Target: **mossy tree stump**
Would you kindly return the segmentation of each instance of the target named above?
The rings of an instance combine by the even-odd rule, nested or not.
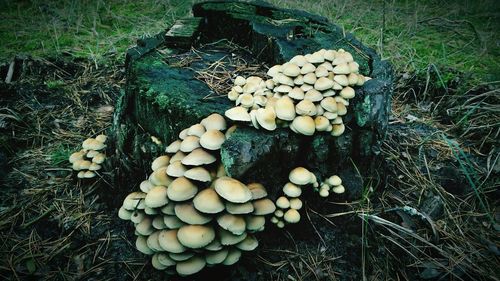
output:
[[[313,171],[320,180],[332,174],[339,174],[345,178],[347,191],[343,199],[358,199],[362,187],[361,176],[369,176],[377,167],[377,156],[381,142],[387,130],[393,74],[391,66],[380,58],[373,50],[364,46],[350,34],[344,34],[341,29],[324,18],[299,11],[279,9],[264,3],[228,1],[224,2],[213,1],[194,5],[193,10],[194,17],[179,20],[168,30],[154,37],[138,40],[138,46],[128,51],[126,63],[127,81],[125,92],[118,103],[114,123],[118,156],[124,166],[119,170],[128,173],[141,162],[146,170],[153,157],[161,154],[165,146],[177,138],[179,132],[214,112],[222,114],[234,104],[224,97],[206,99],[215,94],[208,86],[195,78],[195,71],[227,55],[223,53],[212,53],[186,65],[178,58],[191,49],[224,39],[248,49],[256,59],[269,65],[280,64],[299,54],[311,53],[320,49],[337,49],[342,48],[351,53],[360,66],[360,73],[373,78],[356,90],[356,96],[348,107],[349,113],[344,119],[347,129],[341,137],[334,137],[326,133],[318,133],[311,137],[296,134],[285,128],[272,131],[258,130],[248,127],[239,127],[221,148],[221,159],[228,174],[245,182],[256,181],[263,183],[276,196],[287,179],[288,172],[294,167],[301,165]],[[132,190],[134,186],[127,186],[122,193]]]

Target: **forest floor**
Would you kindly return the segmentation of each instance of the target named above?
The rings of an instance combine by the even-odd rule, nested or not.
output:
[[[500,152],[498,148],[500,136],[500,5],[493,1],[369,1],[273,1],[276,6],[304,10],[327,17],[393,63],[397,74],[389,132],[382,148],[385,165],[378,178],[365,182],[366,192],[362,200],[345,205],[343,213],[321,214],[328,222],[355,221],[360,227],[361,245],[357,254],[363,259],[358,269],[365,280],[473,280],[500,280],[499,220]],[[29,280],[118,279],[106,271],[121,272],[129,279],[148,279],[143,255],[136,254],[132,242],[110,230],[117,226],[116,210],[102,203],[95,189],[106,187],[108,183],[102,179],[89,186],[76,181],[67,162],[68,155],[77,150],[82,140],[107,130],[111,125],[114,106],[125,82],[124,53],[139,37],[155,34],[168,27],[176,19],[190,15],[191,1],[110,1],[90,0],[86,1],[40,1],[4,3],[0,15],[0,184],[0,278],[4,280]],[[258,255],[250,261],[272,280],[343,280],[337,266],[345,257],[328,256],[321,247],[306,253],[281,248],[266,250],[285,253],[282,260],[270,262]],[[121,259],[116,247],[130,253],[131,260]]]

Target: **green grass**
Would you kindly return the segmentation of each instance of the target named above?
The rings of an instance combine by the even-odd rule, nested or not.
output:
[[[500,52],[497,46],[499,38],[497,30],[500,30],[500,5],[493,0],[469,1],[384,1],[341,0],[337,1],[270,0],[278,7],[301,9],[327,17],[344,28],[346,32],[354,33],[364,43],[376,49],[383,58],[388,59],[394,64],[399,73],[415,74],[419,77],[425,77],[431,65],[435,65],[441,72],[445,84],[457,79],[467,79],[469,85],[500,80]],[[63,54],[92,59],[97,63],[106,62],[107,54],[114,53],[119,54],[115,58],[122,59],[124,51],[135,43],[136,38],[154,34],[166,28],[177,18],[189,15],[191,3],[200,1],[143,1],[119,0],[107,1],[96,0],[80,1],[37,1],[28,2],[5,2],[0,13],[0,37],[2,41],[0,48],[0,61],[6,61],[18,54],[29,54],[35,56],[55,56]]]

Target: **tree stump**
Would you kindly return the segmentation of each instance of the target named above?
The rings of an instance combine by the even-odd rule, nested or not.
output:
[[[196,71],[219,60],[231,57],[231,52],[212,47],[222,40],[241,46],[250,52],[243,55],[272,66],[287,61],[297,54],[311,53],[321,49],[343,49],[351,53],[360,66],[360,73],[373,78],[356,89],[356,96],[348,107],[348,114],[344,119],[347,129],[341,137],[334,137],[327,133],[318,133],[310,137],[299,135],[286,128],[273,131],[258,130],[248,127],[239,127],[232,136],[227,139],[221,150],[221,160],[228,174],[245,182],[257,181],[262,183],[276,195],[286,181],[289,171],[295,166],[304,166],[314,172],[320,181],[333,174],[339,174],[349,181],[344,183],[348,192],[340,199],[354,200],[360,197],[363,177],[368,176],[377,168],[377,154],[387,129],[393,76],[392,67],[371,49],[363,45],[350,34],[344,34],[341,28],[331,23],[327,19],[300,11],[280,9],[267,4],[231,1],[222,3],[214,1],[196,4],[193,8],[194,17],[179,20],[168,30],[154,37],[139,40],[137,46],[128,51],[126,60],[127,80],[125,93],[118,102],[114,123],[117,151],[127,173],[140,163],[144,163],[147,168],[153,156],[159,155],[169,143],[177,138],[179,132],[215,112],[222,114],[234,105],[225,95],[219,97],[203,82],[196,79]],[[190,60],[188,53],[191,48],[203,48],[206,52],[196,54],[198,58]]]

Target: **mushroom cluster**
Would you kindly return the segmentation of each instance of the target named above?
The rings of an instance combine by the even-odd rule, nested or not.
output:
[[[267,130],[275,130],[278,126],[289,127],[296,133],[306,135],[312,135],[317,131],[324,131],[329,132],[334,136],[339,136],[346,130],[341,116],[346,115],[349,102],[355,95],[354,86],[362,86],[368,78],[359,73],[359,65],[354,60],[350,53],[342,49],[337,51],[323,49],[312,54],[298,55],[292,58],[289,62],[271,67],[266,74],[271,78],[266,80],[259,77],[253,76],[246,78],[239,76],[234,80],[234,86],[228,94],[228,98],[235,102],[236,106],[226,111],[225,115],[233,121],[250,122],[256,129],[261,127]]]
[[[271,219],[272,223],[276,224],[277,227],[282,228],[287,224],[299,223],[301,217],[299,211],[302,207],[303,203],[300,199],[302,192],[302,187],[312,184],[316,189],[319,185],[314,174],[303,167],[296,167],[289,174],[289,182],[284,185],[282,189],[284,196],[279,197],[276,201],[276,205],[278,208]]]
[[[317,188],[314,190],[318,191],[320,196],[323,197],[328,197],[331,191],[332,192],[336,194],[341,194],[345,192],[345,188],[342,184],[342,181],[340,177],[336,175],[332,175],[327,179],[323,182],[321,184],[318,190]]]
[[[105,161],[106,157],[104,153],[104,149],[106,148],[106,144],[107,136],[102,134],[93,138],[89,138],[82,142],[82,150],[71,154],[68,161],[72,164],[72,169],[78,171],[77,177],[82,179],[85,178],[93,178],[97,176],[96,172],[102,168],[101,164]]]
[[[129,194],[125,199],[117,215],[122,219],[131,221],[135,224],[136,248],[143,253],[152,256],[152,264],[156,269],[168,271],[175,267],[175,272],[182,276],[195,274],[207,266],[213,266],[218,264],[231,265],[238,261],[243,251],[252,251],[259,245],[254,233],[264,230],[265,224],[265,216],[274,212],[276,208],[273,202],[267,198],[267,191],[261,184],[253,183],[246,185],[235,179],[227,176],[220,162],[220,149],[226,138],[226,121],[220,114],[212,114],[196,124],[180,132],[179,139],[166,146],[166,154],[155,159],[151,165],[153,171],[147,180],[140,184],[140,191]]]

